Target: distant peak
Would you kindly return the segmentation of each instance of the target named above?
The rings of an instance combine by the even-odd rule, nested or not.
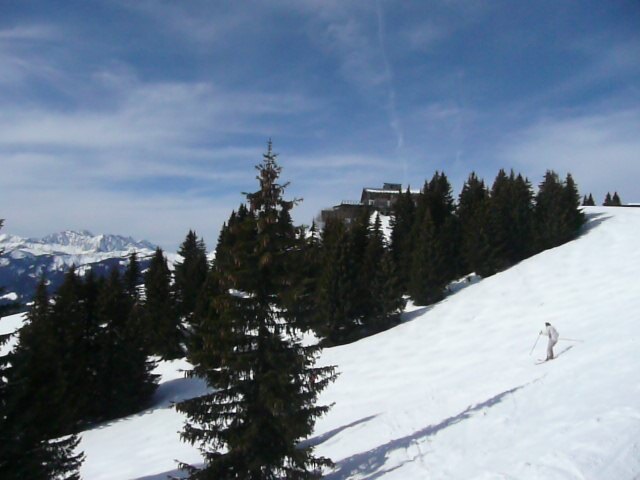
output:
[[[81,251],[90,252],[102,252],[125,251],[148,249],[154,250],[156,246],[147,241],[137,241],[130,237],[112,234],[100,234],[96,235],[87,230],[66,230],[61,232],[50,234],[38,240],[32,239],[32,241],[43,244],[58,245],[66,247],[74,247]]]

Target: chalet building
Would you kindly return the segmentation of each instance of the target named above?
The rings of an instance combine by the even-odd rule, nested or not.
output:
[[[344,201],[340,204],[328,209],[322,210],[320,216],[320,220],[323,224],[330,218],[336,218],[350,224],[364,209],[368,209],[372,211],[377,211],[385,215],[390,215],[394,204],[398,197],[402,192],[401,184],[391,183],[384,183],[382,188],[363,188],[360,201]],[[419,192],[412,192],[412,196],[417,196]]]
[[[401,184],[384,183],[382,188],[364,188],[361,195],[360,203],[378,211],[383,214],[388,215],[391,213],[391,208],[402,191]]]

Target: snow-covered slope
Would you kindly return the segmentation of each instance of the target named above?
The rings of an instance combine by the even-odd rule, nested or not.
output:
[[[401,326],[350,345],[325,350],[320,363],[336,365],[342,375],[323,394],[320,402],[336,404],[317,424],[313,441],[319,454],[331,457],[337,465],[325,478],[334,479],[455,479],[636,480],[640,478],[640,280],[640,250],[636,245],[640,232],[640,209],[589,207],[589,223],[580,239],[527,260],[505,272],[469,285],[433,307],[409,309]],[[80,447],[87,454],[82,470],[83,479],[163,479],[177,468],[174,460],[196,463],[201,460],[197,449],[181,442],[178,435],[184,418],[168,407],[172,399],[177,400],[204,392],[204,384],[181,378],[179,370],[185,363],[161,364],[162,381],[155,408],[83,433]],[[542,337],[531,356],[529,352],[546,320],[555,325],[562,337],[581,341],[561,340],[556,348],[557,359],[537,366],[535,360],[545,355],[546,341]]]
[[[98,274],[111,268],[126,263],[126,257],[135,250],[142,257],[151,255],[155,249],[154,245],[146,241],[136,241],[132,238],[115,235],[95,235],[87,231],[66,231],[46,236],[41,239],[25,238],[4,234],[0,235],[0,249],[3,253],[0,259],[0,284],[6,287],[8,291],[15,294],[16,298],[22,301],[28,300],[40,278],[44,274],[54,290],[62,278],[63,273],[74,264],[81,274],[90,265]]]

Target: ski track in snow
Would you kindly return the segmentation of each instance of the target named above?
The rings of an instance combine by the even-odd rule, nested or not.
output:
[[[341,376],[321,395],[320,404],[336,403],[327,415],[317,422],[314,436],[308,440],[320,455],[332,458],[336,468],[326,471],[326,479],[544,480],[637,480],[640,476],[640,317],[640,249],[636,248],[640,234],[640,209],[588,207],[589,223],[578,240],[542,253],[488,279],[457,285],[452,295],[433,307],[409,307],[403,325],[347,346],[325,349],[319,363],[337,366]],[[160,363],[161,384],[152,409],[84,432],[80,446],[87,456],[80,473],[86,480],[159,480],[178,473],[176,460],[198,465],[202,460],[197,448],[181,442],[178,436],[185,418],[170,407],[172,402],[206,392],[204,382],[184,379],[181,371],[190,367],[183,361]],[[545,321],[551,322],[563,337],[585,340],[581,343],[559,340],[554,361],[534,365],[546,353],[546,337],[541,337],[532,355],[528,354]],[[0,321],[0,333],[19,324],[17,315]]]

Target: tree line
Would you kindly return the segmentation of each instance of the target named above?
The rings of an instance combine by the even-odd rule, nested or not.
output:
[[[442,300],[451,282],[473,272],[486,278],[536,253],[573,239],[584,222],[577,186],[569,173],[563,181],[554,171],[547,172],[536,193],[524,176],[500,170],[490,188],[472,172],[455,202],[447,175],[437,171],[419,193],[401,192],[394,206],[389,237],[384,233],[380,216],[365,207],[351,223],[330,219],[321,227],[294,226],[290,215],[298,200],[284,200],[287,184],[279,181],[281,171],[270,143],[257,170],[258,189],[234,210],[220,231],[213,260],[208,263],[204,241],[190,230],[178,252],[183,259],[171,271],[163,251],[158,248],[144,274],[134,253],[123,275],[116,270],[104,279],[69,271],[61,288],[50,297],[43,278],[14,351],[0,360],[0,478],[77,478],[82,455],[76,452],[79,430],[147,408],[158,383],[153,371],[156,361],[186,357],[194,367],[190,374],[205,379],[212,392],[180,403],[175,407],[187,417],[182,439],[199,447],[205,460],[203,468],[182,465],[192,478],[318,478],[331,460],[314,456],[313,447],[300,445],[312,432],[314,423],[329,407],[316,405],[318,394],[336,378],[335,368],[314,366],[322,347],[347,343],[397,325],[408,298],[423,306]],[[313,330],[320,342],[312,347],[301,344],[300,331]]]
[[[612,195],[608,191],[602,204],[604,206],[622,206],[622,202],[617,192]],[[595,206],[595,202],[591,193],[587,196],[586,194],[583,198],[582,205],[585,206]]]

